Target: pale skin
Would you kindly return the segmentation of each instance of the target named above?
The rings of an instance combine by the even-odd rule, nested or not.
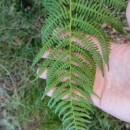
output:
[[[94,83],[93,90],[99,97],[99,99],[97,96],[91,95],[92,100],[95,106],[106,112],[119,119],[126,122],[130,123],[130,41],[126,44],[116,44],[111,42],[111,51],[110,55],[109,64],[110,69],[108,72],[107,66],[104,64],[105,73],[104,78],[101,73],[101,72],[97,66],[96,73],[96,78]],[[129,2],[126,13],[126,17],[128,22],[129,27],[130,25],[130,2]],[[42,79],[46,79],[47,69],[41,76]],[[55,91],[56,87],[54,87],[48,94],[48,96],[51,96],[54,91]],[[92,36],[93,41],[98,45],[99,44],[97,39],[93,37]],[[46,52],[43,57],[43,58],[47,58],[47,57],[49,54],[49,52]]]

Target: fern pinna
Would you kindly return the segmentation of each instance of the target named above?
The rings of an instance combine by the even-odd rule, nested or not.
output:
[[[47,18],[42,30],[43,47],[42,48],[34,60],[33,65],[37,63],[44,53],[50,49],[52,49],[47,59],[43,61],[38,73],[37,78],[48,68],[46,87],[43,98],[55,85],[57,88],[52,95],[48,104],[51,108],[55,108],[55,111],[59,116],[62,120],[63,124],[67,130],[86,130],[87,126],[86,124],[90,122],[91,118],[90,116],[90,112],[93,112],[93,108],[91,99],[89,94],[94,94],[92,89],[94,82],[96,70],[96,65],[100,68],[103,74],[103,60],[108,66],[110,47],[108,42],[108,38],[105,33],[101,26],[104,22],[117,30],[121,32],[122,28],[121,24],[117,16],[117,11],[122,11],[126,6],[126,1],[120,0],[44,0],[44,5],[47,11]],[[93,36],[99,39],[100,43],[100,47],[97,46],[91,39],[90,36]],[[99,48],[102,50],[102,56],[100,53]],[[79,96],[79,92],[81,96]]]

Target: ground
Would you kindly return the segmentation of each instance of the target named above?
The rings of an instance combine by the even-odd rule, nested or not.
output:
[[[36,2],[35,0],[30,0],[30,3],[26,3],[26,0],[23,0],[23,3],[18,2],[18,0],[12,0],[12,2],[5,0],[0,0],[0,17],[1,15],[0,22],[0,130],[64,130],[58,117],[54,114],[53,110],[50,110],[47,105],[48,98],[41,100],[42,95],[45,87],[45,81],[39,80],[33,81],[35,77],[35,72],[36,68],[31,68],[32,61],[41,46],[41,38],[40,33],[42,26],[44,23],[45,12],[42,5],[42,1],[40,0]],[[129,130],[130,128],[129,124],[122,122],[99,110],[95,107],[95,113],[92,117],[92,123],[88,125],[88,130]],[[107,30],[111,39],[119,43],[127,43],[128,38],[124,37],[124,35],[118,34],[115,30],[109,31],[109,27],[103,24],[103,28]],[[125,22],[124,32],[125,31],[127,35],[129,30],[127,27]]]

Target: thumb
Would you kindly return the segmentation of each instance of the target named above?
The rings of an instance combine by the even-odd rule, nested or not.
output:
[[[127,6],[126,13],[126,17],[128,24],[129,28],[130,26],[130,1],[129,1]]]

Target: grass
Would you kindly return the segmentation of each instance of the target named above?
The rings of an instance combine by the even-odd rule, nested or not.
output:
[[[30,0],[30,4],[23,5],[17,0],[11,0],[13,1],[5,0],[0,0],[0,17],[1,15],[0,22],[0,130],[66,130],[62,127],[60,119],[54,114],[53,110],[50,110],[47,105],[48,97],[44,100],[40,100],[42,95],[45,87],[45,81],[41,80],[40,79],[34,82],[35,74],[36,68],[32,69],[31,68],[32,61],[41,46],[41,42],[40,31],[44,22],[45,12],[42,6],[42,0],[34,1],[36,0]],[[106,114],[95,108],[95,113],[92,117],[92,123],[88,125],[88,130],[130,130],[128,124],[122,122]]]
[[[39,80],[34,82],[31,81],[35,78],[35,70],[30,70],[32,61],[37,51],[41,44],[40,32],[43,22],[44,15],[44,11],[41,5],[41,1],[35,4],[27,10],[27,8],[24,9],[21,5],[17,3],[18,1],[9,2],[11,1],[2,0],[0,3],[1,16],[0,25],[0,55],[1,59],[0,64],[0,79],[1,83],[0,92],[0,100],[1,118],[0,122],[2,129],[13,130],[18,129],[22,129],[27,130],[31,129],[37,130],[35,129],[42,130],[48,128],[49,121],[55,124],[55,120],[59,121],[53,112],[49,110],[46,104],[48,99],[41,101],[41,98],[45,85],[44,81]],[[56,126],[51,126],[53,130]]]

